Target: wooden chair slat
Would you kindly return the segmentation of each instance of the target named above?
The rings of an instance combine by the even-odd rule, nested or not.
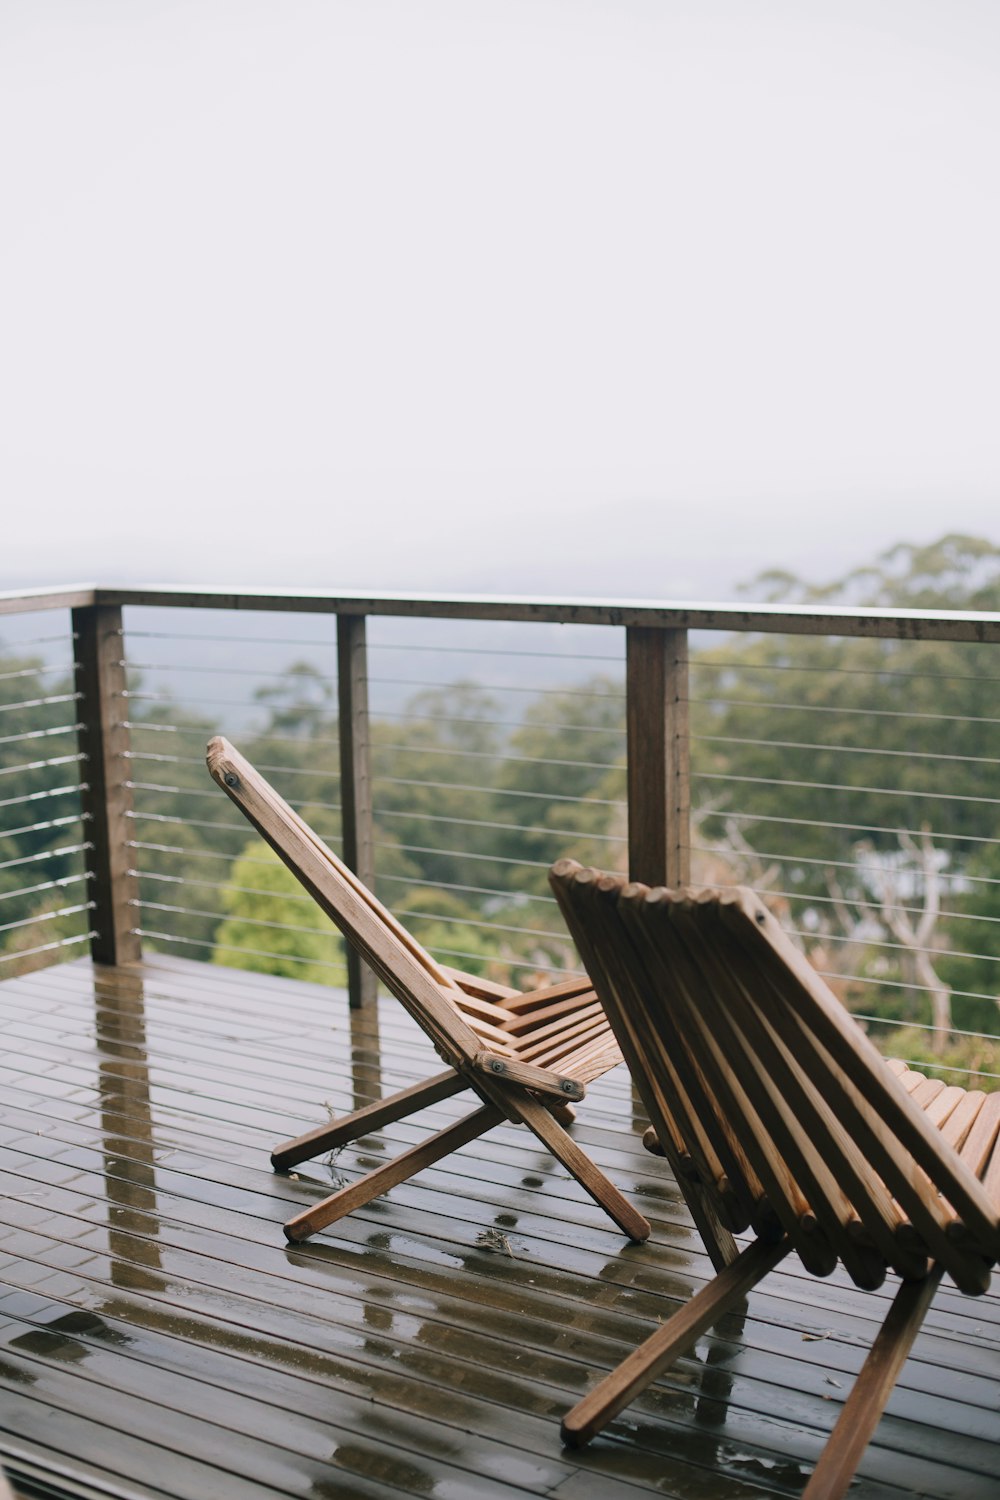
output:
[[[992,1203],[1000,1210],[1000,1136],[995,1141],[988,1160],[985,1166],[982,1179],[985,1192]]]
[[[668,975],[661,971],[659,955],[635,909],[627,907],[632,919],[624,927],[636,962],[640,962],[647,976],[651,995],[658,997],[667,989],[674,1005],[666,1007],[656,997],[646,1013],[642,1009],[641,996],[631,995],[630,1007],[645,1033],[645,1046],[676,1073],[676,1086],[684,1107],[677,1119],[689,1118],[681,1127],[688,1140],[697,1139],[698,1150],[691,1149],[696,1161],[700,1151],[708,1163],[706,1181],[718,1183],[724,1180],[739,1201],[748,1222],[764,1223],[761,1213],[767,1198],[765,1185],[731,1126],[732,1112],[714,1107],[717,1088],[705,1075],[705,1067],[714,1065],[697,1029],[684,1030],[677,1018],[687,1016],[686,974],[679,969]],[[621,921],[615,906],[616,884],[597,887],[596,900],[611,922]],[[797,1226],[796,1205],[775,1181],[770,1186],[785,1209],[784,1224]],[[788,1191],[793,1194],[794,1186],[788,1181]]]
[[[509,1017],[515,1021],[522,1016],[528,1015],[535,1010],[541,1010],[564,999],[577,997],[592,992],[592,984],[588,977],[574,977],[556,984],[524,992],[515,992],[505,999],[498,1002]]]
[[[910,1096],[914,1103],[926,1113],[931,1105],[945,1089],[946,1085],[942,1079],[931,1077],[924,1077],[913,1090]]]
[[[977,1113],[959,1154],[962,1161],[977,1177],[985,1170],[1000,1130],[1000,1093],[995,1092],[986,1096]]]
[[[980,1109],[988,1096],[981,1090],[969,1090],[939,1127],[943,1141],[953,1149],[958,1150],[964,1142]]]
[[[588,920],[570,923],[580,953],[614,1027],[617,1039],[664,1153],[674,1169],[685,1198],[717,1268],[735,1259],[736,1249],[729,1230],[739,1231],[749,1223],[749,1212],[743,1206],[738,1221],[728,1219],[711,1187],[725,1174],[688,1100],[686,1089],[669,1056],[662,1059],[666,1082],[644,1066],[645,1046],[654,1040],[638,1009],[632,1004],[631,976],[623,967],[605,968],[604,956],[614,957],[613,943],[601,941],[603,916],[600,905],[594,905],[591,886],[581,882],[573,896],[584,905]],[[553,879],[554,895],[570,920],[562,883]],[[685,1169],[688,1161],[694,1164],[694,1177]],[[620,994],[617,981],[623,982],[624,990]]]
[[[957,1085],[951,1085],[944,1088],[932,1099],[925,1105],[925,1111],[928,1121],[940,1131],[950,1116],[958,1106],[963,1098],[967,1097],[967,1091]]]
[[[631,886],[637,899],[620,903],[621,918],[659,992],[669,989],[669,1006],[654,994],[649,1001],[650,1011],[665,1032],[665,1040],[675,1054],[687,1054],[700,1091],[702,1121],[723,1164],[728,1181],[737,1194],[744,1183],[751,1196],[751,1222],[764,1223],[759,1213],[764,1198],[806,1264],[818,1274],[829,1274],[837,1259],[821,1231],[817,1232],[815,1216],[787,1163],[776,1149],[757,1112],[761,1101],[751,1076],[742,1077],[730,1064],[740,1045],[731,1043],[728,1056],[719,1038],[730,1033],[729,1019],[720,1007],[712,1007],[711,986],[704,986],[696,964],[682,943],[674,943],[669,970],[664,964],[658,931],[669,911],[655,912],[649,907],[656,894]],[[670,911],[668,916],[679,924],[680,914]],[[738,1120],[742,1127],[738,1133],[733,1127]],[[674,1033],[666,1038],[667,1027]]]
[[[940,1136],[884,1066],[878,1052],[774,920],[750,891],[742,891],[738,901],[720,903],[723,919],[744,946],[771,973],[778,971],[792,980],[795,1004],[800,1014],[808,1014],[810,1027],[836,1064],[864,1096],[897,1141],[900,1150],[907,1153],[957,1211],[982,1245],[984,1254],[991,1258],[1000,1255],[1000,1223],[978,1180],[955,1154],[946,1149]]]
[[[521,992],[513,988],[458,969],[452,966],[442,966],[442,973],[465,995],[495,1003],[502,1011],[505,1001],[521,998]]]
[[[704,913],[698,913],[697,932],[699,969],[712,980],[706,992],[716,991],[730,1005],[739,1027],[738,1042],[751,1077],[771,1101],[770,1127],[826,1234],[858,1284],[872,1289],[883,1282],[887,1262],[902,1274],[921,1274],[926,1271],[926,1257],[915,1256],[897,1243],[894,1235],[902,1217],[890,1194],[832,1110],[822,1090],[808,1077],[779,1027],[779,1018],[773,1008],[760,1007],[738,968],[721,963]],[[674,922],[683,905],[671,908]]]

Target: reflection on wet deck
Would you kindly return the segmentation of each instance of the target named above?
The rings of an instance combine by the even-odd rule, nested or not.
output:
[[[71,963],[0,985],[3,1029],[0,1380],[0,1446],[14,1467],[34,1461],[113,1492],[199,1500],[419,1496],[474,1500],[543,1496],[589,1500],[652,1494],[702,1500],[799,1493],[888,1297],[776,1272],[742,1318],[731,1314],[670,1377],[651,1388],[584,1454],[561,1450],[559,1415],[711,1272],[664,1163],[642,1152],[628,1077],[621,1069],[592,1087],[574,1128],[583,1144],[655,1224],[651,1242],[632,1247],[523,1131],[502,1127],[301,1247],[287,1248],[279,1226],[291,1211],[419,1138],[421,1127],[404,1122],[290,1178],[269,1171],[271,1144],[441,1068],[395,1003],[353,1017],[338,992],[159,957],[133,975]],[[1000,1459],[1000,1304],[941,1291],[851,1494],[994,1500]],[[425,1112],[435,1129],[464,1110],[461,1096]]]

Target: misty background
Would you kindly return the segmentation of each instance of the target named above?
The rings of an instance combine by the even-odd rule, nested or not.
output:
[[[986,0],[761,3],[531,0],[322,3],[7,0],[0,10],[0,296],[0,492],[4,521],[0,587],[67,581],[202,581],[287,586],[723,598],[764,567],[832,577],[898,540],[926,541],[950,528],[997,538],[1000,203],[996,188],[1000,11]]]

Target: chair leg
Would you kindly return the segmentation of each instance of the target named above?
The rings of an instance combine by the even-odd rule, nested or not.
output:
[[[689,1349],[701,1335],[742,1299],[792,1248],[787,1238],[774,1243],[756,1240],[641,1345],[566,1415],[561,1428],[563,1441],[570,1447],[582,1447],[639,1393]]]
[[[319,1126],[295,1139],[282,1143],[272,1151],[271,1162],[275,1170],[287,1170],[328,1150],[334,1149],[443,1099],[468,1088],[468,1082],[452,1068],[422,1083],[407,1088],[352,1113]]]
[[[348,1187],[333,1194],[311,1208],[296,1215],[283,1226],[288,1241],[297,1243],[383,1194],[390,1189],[484,1133],[505,1118],[500,1110],[489,1104],[438,1132]]]
[[[941,1279],[942,1267],[936,1264],[923,1280],[902,1283],[807,1486],[801,1500],[838,1500],[846,1491],[880,1419]]]
[[[567,1133],[544,1105],[536,1100],[523,1096],[510,1100],[514,1111],[567,1169],[628,1237],[637,1242],[647,1240],[652,1227]]]
[[[560,1125],[565,1128],[573,1124],[576,1118],[576,1113],[572,1105],[568,1103],[563,1103],[557,1100],[545,1100],[545,1106],[549,1112]]]

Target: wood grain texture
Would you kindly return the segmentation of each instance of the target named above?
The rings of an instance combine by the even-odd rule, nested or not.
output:
[[[88,899],[94,901],[92,955],[96,962],[115,966],[139,961],[142,946],[137,933],[139,884],[131,869],[134,859],[127,845],[133,839],[131,769],[127,757],[130,747],[130,733],[124,721],[128,718],[121,609],[111,606],[73,608],[72,619],[76,640],[75,690],[80,694],[78,744],[84,755],[81,796],[88,837],[93,846],[88,859]]]
[[[626,701],[629,864],[630,878],[652,884],[686,884],[690,873],[690,780],[688,650],[687,631],[632,627],[626,631]]]
[[[809,606],[755,604],[751,607],[717,603],[675,603],[655,601],[438,595],[414,593],[367,593],[272,590],[252,591],[205,587],[147,586],[136,588],[100,587],[95,590],[95,602],[122,605],[154,605],[160,607],[397,616],[401,617],[562,623],[669,629],[1000,643],[1000,614],[993,612],[831,608],[822,610]]]
[[[501,1125],[302,1247],[284,1247],[278,1225],[331,1189],[327,1168],[276,1178],[266,1164],[269,1143],[359,1102],[433,1072],[433,1049],[397,1004],[382,996],[379,1027],[360,1062],[343,1045],[353,1026],[344,992],[155,954],[137,969],[146,990],[113,985],[110,972],[76,961],[0,984],[5,1045],[0,1064],[0,1312],[0,1450],[26,1464],[48,1458],[58,1473],[137,1495],[151,1488],[176,1500],[249,1500],[305,1492],[378,1500],[440,1492],[491,1500],[552,1500],[552,1496],[744,1500],[750,1491],[797,1495],[891,1298],[855,1292],[842,1274],[814,1283],[790,1257],[751,1294],[749,1318],[735,1311],[641,1396],[611,1440],[570,1455],[559,1446],[558,1419],[712,1274],[668,1167],[642,1152],[641,1125],[623,1069],[593,1084],[574,1131],[587,1151],[624,1186],[656,1228],[645,1245],[623,1248],[614,1227],[527,1133]],[[1000,1426],[1000,1300],[962,1298],[944,1282],[852,1488],[852,1500],[994,1500]],[[379,1157],[368,1139],[338,1156],[337,1169],[351,1181]],[[421,1123],[402,1121],[385,1131],[391,1153],[419,1140]],[[464,1108],[457,1099],[429,1109],[427,1129],[446,1127]]]
[[[886,1320],[875,1340],[820,1459],[803,1493],[802,1500],[840,1500],[848,1488],[867,1445],[873,1435],[939,1284],[943,1272],[936,1266],[923,1280],[902,1282]]]
[[[338,712],[342,832],[344,862],[370,890],[375,888],[375,868],[370,729],[369,724],[366,620],[364,616],[342,615],[337,620]],[[351,943],[346,950],[349,1000],[355,1008],[374,1002],[377,992],[377,976]]]

